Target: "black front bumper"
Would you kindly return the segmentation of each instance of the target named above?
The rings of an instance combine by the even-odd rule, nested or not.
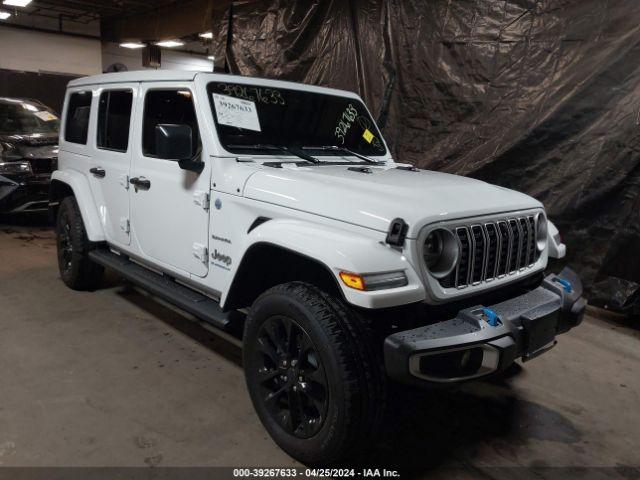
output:
[[[486,376],[505,369],[518,358],[527,361],[547,351],[556,344],[555,336],[567,331],[581,323],[587,302],[582,296],[582,284],[577,274],[566,267],[559,275],[552,274],[546,277],[541,286],[527,293],[489,307],[480,305],[460,311],[455,318],[415,329],[401,332],[388,336],[384,343],[384,356],[387,373],[393,379],[408,383],[452,383]]]
[[[48,199],[50,184],[50,174],[40,174],[17,177],[9,177],[0,175],[0,213],[15,213],[41,211],[46,211],[48,207]]]

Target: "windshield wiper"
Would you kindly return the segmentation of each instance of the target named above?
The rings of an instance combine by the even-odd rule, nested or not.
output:
[[[327,145],[325,146],[306,146],[301,148],[308,150],[315,150],[336,151],[340,151],[345,152],[358,158],[368,163],[378,165],[384,163],[373,159],[364,155],[358,153],[347,148],[333,145]]]
[[[314,164],[322,163],[318,159],[301,151],[300,151],[295,148],[284,146],[269,144],[250,144],[248,145],[227,145],[228,148],[236,149],[259,150],[277,150],[289,153],[302,159]]]

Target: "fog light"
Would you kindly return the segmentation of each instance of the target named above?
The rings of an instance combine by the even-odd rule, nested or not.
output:
[[[409,371],[415,376],[430,381],[444,383],[465,380],[486,375],[496,371],[499,364],[500,354],[498,349],[488,344],[481,344],[467,347],[463,347],[446,350],[413,355],[409,360]]]

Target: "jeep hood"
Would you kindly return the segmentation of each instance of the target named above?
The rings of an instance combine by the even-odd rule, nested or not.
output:
[[[541,203],[525,194],[466,177],[424,170],[412,171],[389,167],[368,167],[372,173],[350,170],[349,165],[299,167],[286,165],[281,168],[264,167],[249,177],[244,190],[245,197],[278,205],[385,232],[394,218],[402,217],[409,225],[408,237],[414,238],[422,226],[430,223],[452,219],[542,207]],[[351,168],[360,169],[360,165]]]

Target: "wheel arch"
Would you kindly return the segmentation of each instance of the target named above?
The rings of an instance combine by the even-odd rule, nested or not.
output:
[[[49,214],[53,221],[55,220],[60,203],[66,196],[74,196],[78,204],[87,234],[88,239],[93,242],[98,242],[105,241],[104,231],[98,213],[87,179],[80,173],[67,171],[55,171],[52,177],[49,193]]]
[[[309,283],[338,298],[345,299],[341,288],[330,267],[317,259],[291,249],[287,247],[266,241],[258,241],[250,246],[245,253],[232,281],[223,306],[225,311],[250,306],[259,295],[270,288],[280,284],[296,281]],[[257,269],[264,274],[256,275]]]
[[[284,275],[279,278],[280,282],[301,281],[313,284],[354,306],[369,309],[386,308],[421,301],[425,298],[425,290],[409,259],[403,252],[392,248],[383,242],[384,235],[377,236],[368,231],[356,232],[304,220],[285,218],[266,221],[253,228],[235,253],[241,258],[221,298],[224,309],[249,307],[250,302],[238,307],[238,299],[242,298],[244,302],[255,298],[255,290],[248,297],[238,292],[245,289],[244,281],[248,281],[251,288],[256,288],[257,279],[248,277],[262,277],[266,272],[283,270],[292,271],[297,275]],[[406,286],[383,290],[363,291],[351,288],[342,283],[338,274],[343,271],[361,274],[396,271],[403,270],[409,279]],[[286,252],[288,256],[270,255],[270,251],[256,250],[265,254],[255,257],[255,246],[268,244],[278,252]],[[261,268],[262,263],[275,266],[271,269]],[[306,266],[314,272],[310,281]],[[290,263],[294,263],[298,270],[287,268]],[[275,285],[268,282],[261,284],[269,288]],[[272,257],[283,260],[273,262]]]

